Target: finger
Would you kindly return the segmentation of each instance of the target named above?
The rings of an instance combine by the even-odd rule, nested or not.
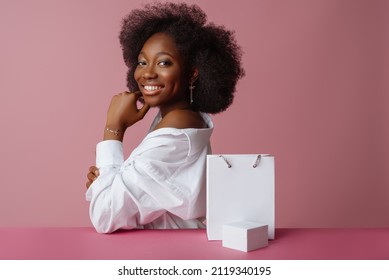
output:
[[[101,175],[99,174],[99,170],[96,166],[92,166],[89,168],[89,172],[92,173],[93,173],[97,176]]]
[[[92,182],[97,178],[95,174],[90,172],[90,173],[87,174],[87,177],[90,182]]]
[[[122,95],[136,95],[134,96],[138,97],[138,93],[141,94],[140,91],[133,92],[125,91],[119,94]]]
[[[114,100],[116,98],[118,100],[120,100],[120,98],[124,98],[131,95],[131,93],[127,91],[123,91],[125,92],[122,92],[114,96],[112,100]]]
[[[144,98],[142,93],[138,91],[138,92],[135,93],[135,94],[137,101],[137,102],[141,103],[138,105],[144,105],[145,103]]]
[[[139,91],[134,92],[130,92],[126,91],[120,94],[123,96],[124,96],[130,100],[134,103],[136,103],[142,95]]]
[[[139,112],[142,118],[145,116],[148,111],[149,111],[150,107],[148,104],[144,103],[143,107],[139,109]]]
[[[88,189],[90,187],[91,183],[92,182],[87,181],[86,184],[86,188]]]
[[[141,92],[139,91],[134,92],[134,94],[135,94],[137,98],[137,102],[138,100],[143,106],[138,110],[141,115],[144,116],[150,108],[150,106],[144,102],[143,96]]]
[[[138,99],[139,98],[142,97],[142,93],[139,91],[135,91],[134,93]]]

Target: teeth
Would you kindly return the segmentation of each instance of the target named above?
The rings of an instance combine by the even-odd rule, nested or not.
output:
[[[153,91],[158,90],[164,88],[161,86],[144,86],[144,89],[147,91]]]

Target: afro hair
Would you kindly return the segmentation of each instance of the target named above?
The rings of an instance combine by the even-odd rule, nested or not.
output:
[[[173,38],[177,48],[187,64],[188,69],[197,68],[199,73],[193,93],[194,98],[192,106],[193,110],[214,114],[224,111],[230,106],[233,101],[237,81],[244,76],[244,71],[241,65],[242,52],[234,37],[234,33],[223,26],[219,26],[213,23],[207,23],[207,15],[196,5],[190,5],[183,3],[165,3],[146,4],[143,9],[135,9],[123,18],[122,26],[119,37],[124,60],[129,69],[127,75],[127,85],[130,91],[139,91],[134,75],[138,60],[138,55],[147,39],[156,33],[162,32],[169,35]]]

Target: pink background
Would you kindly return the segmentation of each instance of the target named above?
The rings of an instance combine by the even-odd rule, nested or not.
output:
[[[389,109],[389,16],[389,1],[377,1],[330,0],[326,1],[259,1],[255,0],[223,1],[189,1],[199,4],[207,13],[210,20],[235,30],[237,38],[244,50],[244,65],[247,75],[238,85],[235,103],[227,112],[214,117],[215,129],[212,141],[214,153],[270,153],[276,156],[276,226],[286,228],[303,227],[389,227]],[[87,168],[94,163],[95,144],[101,140],[107,107],[112,95],[125,90],[125,69],[117,37],[121,19],[127,12],[147,1],[98,1],[0,0],[0,156],[0,226],[89,226],[88,204],[85,200],[85,185]],[[145,134],[156,111],[151,111],[145,119],[127,132],[125,145],[127,156]]]

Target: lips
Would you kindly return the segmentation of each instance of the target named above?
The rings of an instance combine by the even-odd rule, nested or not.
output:
[[[144,85],[142,86],[144,90],[143,91],[144,94],[147,95],[154,95],[159,93],[164,87],[165,86],[157,85]]]

